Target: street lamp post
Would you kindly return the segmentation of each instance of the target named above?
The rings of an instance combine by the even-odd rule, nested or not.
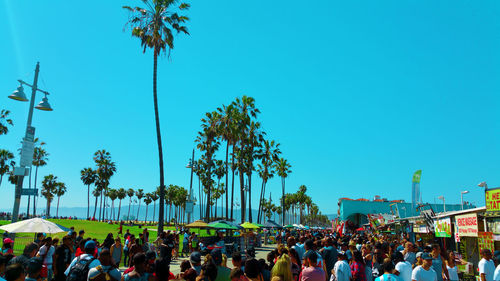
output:
[[[30,87],[32,90],[25,137],[23,138],[20,165],[14,169],[14,175],[17,176],[17,180],[15,190],[15,197],[12,215],[12,222],[16,222],[18,218],[21,197],[23,194],[23,189],[22,189],[24,177],[31,166],[33,157],[34,147],[34,138],[35,128],[31,126],[34,108],[46,111],[53,111],[48,101],[47,96],[49,93],[37,88],[40,65],[38,61],[35,69],[34,81],[32,85],[29,84],[21,80],[18,80],[20,85],[9,98],[20,101],[28,101],[24,92],[23,85]],[[34,102],[37,91],[43,93],[45,96],[39,104],[35,108]],[[34,190],[35,194],[36,190]]]
[[[463,201],[464,203],[463,199],[463,195],[469,193],[469,191],[461,191],[461,206],[463,211],[464,207],[464,204]]]
[[[446,212],[445,199],[445,197],[443,196],[439,196],[438,199],[443,200],[443,208],[444,212]]]
[[[188,201],[191,205],[192,201],[192,190],[193,178],[194,160],[194,150],[193,148],[192,157],[190,160],[190,162],[186,167],[191,169],[190,182],[190,186],[188,198]],[[192,222],[191,221],[191,213],[194,213],[192,212],[188,212],[188,223]],[[191,211],[194,211],[194,207],[193,205],[193,210]]]

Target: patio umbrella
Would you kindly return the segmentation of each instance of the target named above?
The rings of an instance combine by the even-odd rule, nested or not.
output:
[[[211,227],[208,224],[203,221],[199,220],[198,220],[194,221],[194,222],[187,225],[184,227],[191,228],[204,228]]]
[[[213,228],[220,229],[237,230],[242,228],[239,227],[234,225],[229,222],[221,220],[219,221],[215,221],[209,224],[209,226]]]
[[[272,220],[268,220],[264,225],[265,228],[277,228],[281,229],[283,227],[277,223],[276,222]]]
[[[294,228],[294,226],[292,225],[288,225],[284,226],[284,228]]]
[[[244,222],[246,223],[241,224],[242,227],[246,229],[257,229],[260,227],[254,224],[249,222]]]
[[[17,222],[1,226],[0,229],[12,233],[51,233],[49,234],[55,233],[66,232],[54,223],[40,218],[34,218]]]

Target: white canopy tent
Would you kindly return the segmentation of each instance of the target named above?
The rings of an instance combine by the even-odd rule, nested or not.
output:
[[[65,232],[65,230],[61,229],[59,226],[52,222],[39,218],[34,218],[32,219],[25,220],[1,226],[0,225],[0,229],[12,233],[56,233]]]

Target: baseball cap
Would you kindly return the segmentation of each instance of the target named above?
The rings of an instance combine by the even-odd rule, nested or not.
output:
[[[424,252],[421,256],[423,260],[431,260],[433,259],[429,253]]]
[[[423,252],[417,252],[416,254],[416,258],[418,258],[422,256]]]
[[[194,252],[190,255],[189,259],[191,263],[201,263],[201,256],[200,252]]]
[[[80,234],[84,234],[86,232],[84,230],[80,230],[79,233]]]
[[[84,248],[87,249],[94,249],[96,247],[96,243],[92,240],[90,240],[86,242]]]
[[[217,249],[213,249],[210,254],[211,254],[212,258],[213,258],[214,262],[216,265],[220,265],[222,262],[222,254],[221,250],[216,248]]]
[[[5,238],[3,241],[4,244],[10,244],[15,242],[13,240],[9,238]]]

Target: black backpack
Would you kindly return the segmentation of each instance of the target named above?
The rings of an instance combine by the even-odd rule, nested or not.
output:
[[[75,264],[70,270],[68,275],[66,279],[66,281],[85,281],[87,280],[90,264],[96,259],[93,257],[87,257],[85,258],[78,258],[78,259]]]

